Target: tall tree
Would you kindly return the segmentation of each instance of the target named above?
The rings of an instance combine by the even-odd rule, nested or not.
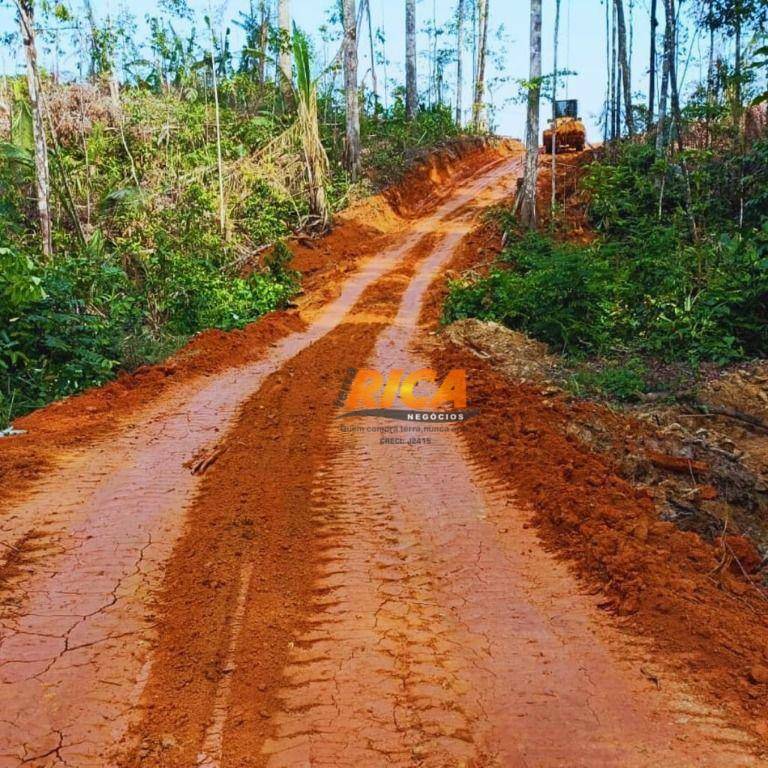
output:
[[[666,52],[668,59],[668,72],[670,105],[672,113],[672,118],[679,148],[682,152],[683,147],[682,116],[681,112],[677,76],[677,48],[676,44],[677,32],[677,19],[673,0],[664,0],[666,23],[670,30],[670,43]]]
[[[223,176],[223,162],[221,136],[221,124],[216,59],[216,49],[211,6],[211,0],[208,1],[209,13],[207,19],[209,30],[209,36],[212,83],[214,98],[216,138],[217,169],[219,200],[219,222],[221,235],[226,235],[226,211]]]
[[[668,137],[667,116],[670,74],[670,64],[676,55],[675,48],[675,33],[674,24],[670,24],[670,18],[666,0],[664,0],[665,16],[665,24],[662,63],[662,77],[659,95],[658,116],[656,131],[656,150],[658,154],[663,154],[667,145]]]
[[[462,101],[463,79],[463,45],[464,23],[464,0],[458,0],[458,4],[456,14],[456,30],[457,36],[456,40],[457,50],[456,49],[457,65],[456,98],[455,121],[457,125],[461,126],[462,122]]]
[[[656,40],[658,23],[657,8],[657,4],[658,0],[651,0],[650,19],[650,45],[649,68],[648,127],[652,126],[654,121],[656,88]]]
[[[344,52],[344,72],[346,107],[346,131],[345,164],[353,182],[357,180],[360,163],[360,124],[358,94],[358,65],[356,12],[355,7],[355,0],[343,0]]]
[[[258,80],[259,84],[264,85],[266,81],[267,48],[269,39],[270,13],[265,0],[260,0],[260,12],[261,20],[259,36],[259,45]]]
[[[666,26],[669,31],[669,45],[665,45],[665,54],[668,58],[666,65],[668,76],[670,105],[672,114],[672,118],[684,184],[683,186],[686,212],[694,241],[698,239],[698,232],[697,225],[693,211],[691,183],[687,161],[684,152],[684,139],[682,118],[677,77],[677,50],[676,46],[677,30],[677,18],[675,9],[674,0],[664,0]]]
[[[367,20],[371,69],[372,87],[375,103],[379,101],[377,73],[376,72],[376,56],[372,23],[371,6],[371,0],[362,0],[365,6]]]
[[[623,0],[614,0],[616,11],[618,42],[618,52],[620,72],[622,80],[622,88],[624,100],[625,120],[626,127],[630,136],[634,135],[635,131],[632,106],[631,73],[627,43],[627,34]]]
[[[734,99],[736,107],[735,115],[741,127],[742,101],[742,62],[743,58],[742,51],[742,24],[743,8],[740,0],[736,0],[733,16],[735,57],[734,55],[734,76],[735,84]]]
[[[556,208],[557,192],[557,96],[558,74],[558,56],[559,36],[560,14],[561,0],[555,0],[555,15],[553,49],[553,72],[552,95],[552,146],[551,169],[551,215],[553,223]]]
[[[478,35],[476,75],[473,104],[473,126],[476,131],[484,132],[488,130],[487,109],[485,102],[485,77],[488,23],[489,11],[488,6],[489,0],[477,0],[478,6]]]
[[[280,84],[280,89],[286,102],[290,102],[292,98],[292,73],[291,50],[291,23],[290,0],[278,0],[279,53],[278,58],[278,64]]]
[[[52,254],[52,230],[50,204],[50,176],[47,141],[44,126],[43,106],[40,91],[40,82],[37,58],[36,33],[35,34],[33,0],[16,0],[22,39],[25,53],[28,90],[33,120],[32,124],[35,153],[35,174],[38,215],[41,233],[43,256],[49,258]]]
[[[416,50],[416,15],[415,6],[416,0],[405,0],[405,28],[406,50],[406,115],[408,119],[414,119],[418,106],[418,96]]]
[[[610,6],[606,1],[605,6],[605,27],[606,85],[605,100],[603,122],[603,141],[607,144],[611,136],[610,125],[611,127],[612,103],[612,95],[613,91],[611,75],[611,45]]]
[[[610,73],[611,91],[611,140],[617,140],[619,132],[620,116],[619,94],[620,82],[618,78],[617,67],[617,37],[616,6],[612,3],[611,24],[611,69]]]
[[[526,127],[526,149],[524,175],[516,201],[515,208],[521,222],[525,227],[534,228],[537,222],[536,201],[536,192],[538,173],[538,143],[541,82],[541,38],[542,16],[542,0],[531,0],[530,11],[530,62]]]
[[[714,86],[715,78],[715,37],[714,14],[714,0],[709,0],[706,23],[709,31],[708,62],[707,71],[707,100],[706,131],[706,139],[707,147],[709,147],[711,136],[710,127],[715,97],[715,90]]]

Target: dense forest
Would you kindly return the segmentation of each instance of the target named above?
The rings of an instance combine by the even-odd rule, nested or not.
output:
[[[353,200],[398,178],[413,156],[454,136],[491,132],[487,84],[490,0],[459,0],[446,29],[427,28],[430,50],[416,50],[421,5],[404,0],[405,83],[388,81],[385,36],[372,25],[369,0],[331,2],[324,35],[338,51],[320,56],[317,41],[292,23],[288,0],[255,2],[229,20],[204,11],[202,26],[186,0],[163,1],[146,19],[148,38],[136,39],[137,22],[126,9],[106,17],[91,3],[14,0],[16,26],[3,41],[24,59],[25,75],[4,75],[0,93],[0,421],[170,353],[203,328],[237,328],[290,301],[301,285],[282,240],[297,232],[319,234],[332,225],[333,214]],[[768,140],[765,133],[766,75],[765,5],[757,0],[651,1],[647,40],[631,40],[632,0],[605,2],[605,96],[602,143],[580,167],[589,243],[568,236],[568,200],[558,197],[556,155],[539,158],[540,137],[566,73],[557,66],[560,0],[556,1],[554,61],[541,64],[542,3],[530,3],[530,73],[516,73],[527,108],[525,175],[515,204],[498,212],[508,246],[489,274],[452,283],[445,320],[477,315],[519,328],[574,356],[598,355],[610,361],[602,376],[622,394],[644,386],[647,360],[721,363],[766,352],[768,276]],[[634,92],[629,48],[648,46],[647,92]],[[78,51],[79,73],[63,78],[56,65],[65,46]],[[704,50],[706,79],[692,83],[690,60]],[[473,102],[468,110],[461,103],[464,78],[471,78]],[[235,53],[229,39],[235,25],[247,42]],[[368,49],[369,70],[358,71],[358,48]],[[552,190],[542,187],[541,168],[548,169]],[[452,44],[437,46],[438,33]]]

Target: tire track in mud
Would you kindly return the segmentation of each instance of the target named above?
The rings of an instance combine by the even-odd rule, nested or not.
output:
[[[456,431],[434,433],[431,444],[416,446],[382,444],[377,433],[332,433],[328,447],[330,458],[316,475],[312,499],[321,557],[313,604],[305,626],[298,625],[276,701],[266,713],[272,729],[255,760],[252,751],[231,751],[223,766],[265,765],[269,768],[415,766],[542,766],[650,768],[661,764],[670,768],[758,766],[749,737],[730,726],[722,715],[670,684],[662,695],[638,670],[642,652],[599,619],[595,600],[583,595],[567,568],[546,554],[508,490],[488,483],[489,470],[471,461]],[[382,371],[425,367],[411,348],[422,294],[451,245],[447,237],[420,266],[404,295],[397,318],[380,337],[366,366]],[[247,664],[235,672],[249,678]]]
[[[462,185],[457,193],[434,213],[408,227],[399,244],[367,263],[345,284],[340,297],[319,314],[307,331],[287,337],[276,344],[267,358],[254,364],[219,374],[206,386],[186,386],[157,405],[131,429],[73,458],[27,501],[12,508],[0,523],[3,541],[23,541],[33,535],[41,539],[24,558],[24,567],[9,568],[0,614],[0,766],[107,765],[126,728],[140,713],[135,707],[147,677],[150,645],[156,620],[149,606],[151,595],[158,590],[164,566],[183,531],[187,504],[199,482],[184,465],[205,446],[212,450],[239,411],[241,401],[283,365],[276,381],[291,374],[284,364],[307,350],[341,360],[333,330],[366,290],[411,252],[430,245],[424,234],[440,227],[440,221],[470,203],[480,191],[509,173],[509,162],[501,161]],[[180,621],[188,623],[199,595],[212,594],[227,618],[234,612],[235,594],[203,557],[190,591],[179,597],[190,605]],[[357,325],[351,334],[341,334],[357,350],[364,350],[370,329]],[[218,684],[221,651],[200,671],[203,679]],[[257,523],[237,519],[238,542],[256,538]],[[171,732],[158,735],[163,751],[174,753],[178,743]],[[275,441],[290,441],[296,425],[284,424]],[[236,563],[242,555],[242,547],[228,550]],[[186,680],[191,689],[205,688],[198,679]],[[326,383],[322,377],[313,384],[321,391]],[[179,660],[169,659],[172,668],[184,667]],[[211,701],[202,705],[208,718]],[[290,487],[292,478],[284,475],[283,482]],[[286,468],[298,461],[293,454]],[[215,476],[216,464],[205,477]]]
[[[308,495],[313,474],[325,459],[326,428],[335,411],[335,401],[350,368],[359,367],[370,353],[379,332],[389,324],[397,311],[399,296],[409,291],[414,267],[422,258],[433,258],[436,243],[459,237],[469,227],[475,202],[485,189],[493,188],[492,197],[502,194],[510,177],[517,174],[517,163],[504,163],[474,183],[443,212],[443,220],[419,228],[406,263],[370,284],[344,323],[304,350],[265,380],[259,391],[247,403],[226,443],[228,450],[204,477],[200,492],[188,514],[187,529],[168,564],[158,612],[160,617],[159,640],[144,698],[145,713],[133,730],[141,744],[120,761],[127,765],[218,765],[234,749],[240,765],[247,765],[253,744],[267,727],[270,689],[262,679],[272,680],[282,669],[289,630],[304,613],[304,588],[313,581],[313,537],[307,515],[311,507]],[[256,564],[241,623],[235,604],[242,570],[249,561]],[[231,709],[224,728],[211,703],[221,699],[221,688],[230,689]],[[262,682],[250,683],[245,691],[234,669],[250,669]],[[234,632],[249,643],[239,642],[237,661],[229,658],[234,623],[242,625]]]

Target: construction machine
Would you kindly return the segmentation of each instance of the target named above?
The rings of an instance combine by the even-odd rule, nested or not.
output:
[[[586,130],[582,121],[578,116],[578,101],[573,99],[555,101],[555,120],[550,122],[550,127],[545,130],[543,136],[544,149],[547,154],[552,154],[553,148],[553,128],[556,138],[556,153],[567,152],[577,152],[583,150],[586,142]]]

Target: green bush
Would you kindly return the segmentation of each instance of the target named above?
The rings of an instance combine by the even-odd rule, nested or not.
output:
[[[52,157],[52,200],[54,256],[48,263],[41,260],[34,187],[34,165],[28,146],[0,140],[0,421],[112,377],[117,370],[160,359],[201,329],[239,327],[288,302],[299,288],[299,275],[290,268],[290,251],[278,241],[291,233],[308,212],[304,194],[279,188],[280,166],[261,172],[253,162],[237,162],[257,154],[294,122],[273,85],[260,85],[244,73],[220,78],[221,144],[226,176],[227,236],[220,232],[217,163],[211,94],[200,90],[201,79],[188,71],[171,89],[139,79],[120,88],[122,122],[110,122],[104,93],[90,106],[62,87],[63,102],[76,111],[63,122]],[[363,117],[364,168],[380,172],[380,182],[397,177],[415,151],[433,146],[458,132],[446,107],[422,110],[414,121],[406,120],[401,98],[391,109],[371,108]],[[332,178],[327,194],[331,206],[343,205],[350,187],[341,163],[343,110],[336,91],[328,90],[321,105],[323,138],[332,162]],[[277,242],[260,269],[253,272],[242,266],[259,247]],[[25,81],[12,89],[14,115],[24,112]],[[73,225],[73,208],[88,237],[85,248]]]
[[[548,343],[557,349],[595,351],[603,347],[610,337],[610,325],[618,316],[616,304],[620,292],[613,283],[615,277],[610,261],[603,252],[587,255],[580,248],[568,245],[556,245],[548,238],[535,233],[526,233],[515,245],[504,251],[503,258],[514,265],[502,264],[492,269],[487,278],[471,281],[455,281],[451,283],[445,309],[445,320],[449,322],[466,317],[494,320],[525,332]]]
[[[497,263],[484,278],[451,282],[444,315],[446,322],[470,316],[499,321],[549,343],[552,347],[574,357],[598,356],[606,360],[589,370],[583,384],[626,398],[643,382],[637,370],[611,360],[650,358],[696,364],[701,361],[724,363],[747,356],[765,356],[768,351],[768,204],[768,140],[754,143],[743,157],[738,151],[688,150],[672,162],[658,157],[653,144],[634,142],[619,144],[589,166],[582,183],[588,195],[588,214],[600,237],[587,246],[558,243],[550,235],[514,232],[514,219],[507,213],[500,214],[501,225],[514,236]],[[697,238],[692,237],[691,213],[697,223]],[[686,171],[690,182],[690,210],[688,204]]]
[[[628,351],[670,360],[727,362],[748,355],[765,355],[768,350],[768,223],[750,238],[738,236],[709,239],[694,246],[677,244],[671,232],[662,226],[622,242],[600,240],[589,246],[559,244],[543,234],[524,234],[505,250],[501,261],[485,278],[451,282],[443,319],[448,322],[465,317],[495,320],[527,333],[570,355],[593,354],[609,356]]]
[[[609,363],[602,368],[594,369],[585,368],[576,371],[570,382],[571,388],[577,394],[592,393],[621,400],[631,400],[636,398],[638,394],[646,390],[646,383],[647,369],[645,364],[637,358],[632,358],[623,363]]]
[[[154,361],[178,347],[193,333],[212,327],[229,329],[242,326],[285,304],[297,290],[297,274],[288,267],[285,259],[245,278],[229,274],[214,260],[166,250],[156,251],[142,262],[141,280],[131,279],[122,265],[123,257],[107,252],[96,236],[85,251],[58,257],[44,268],[36,268],[29,258],[7,248],[0,248],[0,422],[65,395],[108,381],[116,369]]]
[[[387,111],[379,106],[374,112],[361,115],[361,137],[365,149],[363,155],[365,165],[382,183],[396,180],[406,168],[410,159],[425,148],[431,148],[459,135],[460,130],[454,121],[450,107],[443,104],[421,109],[412,121],[407,119],[402,93],[397,93],[394,103]]]
[[[125,273],[111,260],[94,262],[87,253],[55,261],[44,269],[35,269],[27,257],[15,256],[17,265],[24,263],[23,275],[17,274],[17,280],[28,281],[29,288],[9,293],[7,280],[0,296],[0,406],[0,415],[7,417],[107,379],[118,363],[122,341],[137,325],[140,318],[138,301],[127,292],[128,283]]]

